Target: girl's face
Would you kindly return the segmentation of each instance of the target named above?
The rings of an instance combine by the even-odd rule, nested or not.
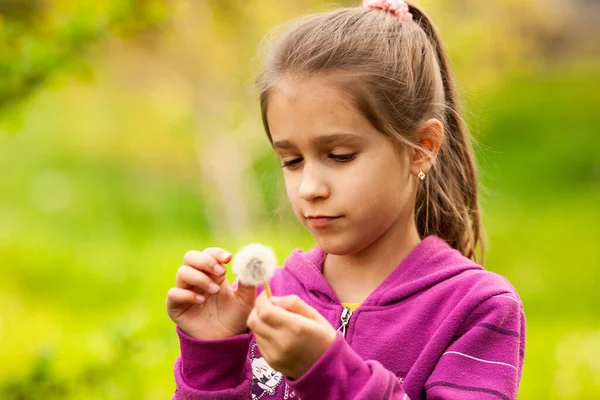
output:
[[[363,251],[384,238],[403,238],[414,226],[414,206],[416,194],[416,178],[411,175],[409,152],[397,150],[390,140],[380,133],[355,108],[347,97],[321,77],[314,77],[307,80],[283,80],[271,94],[267,115],[274,149],[282,162],[284,179],[289,200],[298,219],[311,233],[320,247],[327,253],[337,255],[353,255]]]

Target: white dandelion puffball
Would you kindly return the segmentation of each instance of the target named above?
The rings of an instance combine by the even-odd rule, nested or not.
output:
[[[232,263],[234,273],[241,284],[255,286],[266,281],[274,275],[277,261],[276,257],[272,249],[261,244],[255,243],[242,247],[235,256]]]

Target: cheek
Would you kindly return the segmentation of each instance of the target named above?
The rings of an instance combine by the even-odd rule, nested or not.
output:
[[[292,203],[293,198],[295,197],[295,192],[296,194],[297,190],[292,177],[288,175],[284,172],[283,177],[283,182],[285,186],[287,196],[289,201]]]
[[[367,190],[373,193],[389,190],[389,188],[398,186],[397,182],[400,177],[399,165],[391,165],[376,157],[372,157],[364,162],[354,166],[352,176],[348,183],[363,190]]]
[[[294,175],[284,173],[283,176],[284,183],[287,197],[289,202],[293,210],[296,214],[298,212],[297,208],[298,198],[298,184],[297,179]]]
[[[359,204],[364,204],[363,208],[367,207],[371,208],[375,207],[379,209],[386,208],[386,209],[400,207],[406,204],[411,197],[414,188],[410,181],[410,175],[404,165],[397,161],[393,162],[384,162],[382,160],[372,159],[370,164],[371,168],[364,166],[358,170],[355,176],[354,182],[349,183],[354,193],[353,197],[358,198]]]

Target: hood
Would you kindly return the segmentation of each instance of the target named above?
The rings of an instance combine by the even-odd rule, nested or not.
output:
[[[378,287],[365,300],[361,305],[368,306],[382,306],[394,304],[463,272],[471,270],[484,270],[481,266],[464,256],[437,236],[429,236],[422,240]],[[320,247],[316,246],[308,251],[296,250],[292,252],[285,262],[285,267],[296,277],[309,293],[322,301],[330,303],[340,303],[334,291],[322,274],[323,264],[326,254]]]

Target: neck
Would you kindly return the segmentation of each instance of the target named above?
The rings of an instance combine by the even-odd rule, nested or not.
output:
[[[418,244],[421,240],[419,236],[413,218],[411,223],[403,226],[409,225],[409,229],[399,229],[393,226],[379,238],[366,248],[354,254],[348,255],[335,255],[327,254],[324,264],[323,274],[336,293],[341,302],[362,303],[392,272],[402,261]]]

